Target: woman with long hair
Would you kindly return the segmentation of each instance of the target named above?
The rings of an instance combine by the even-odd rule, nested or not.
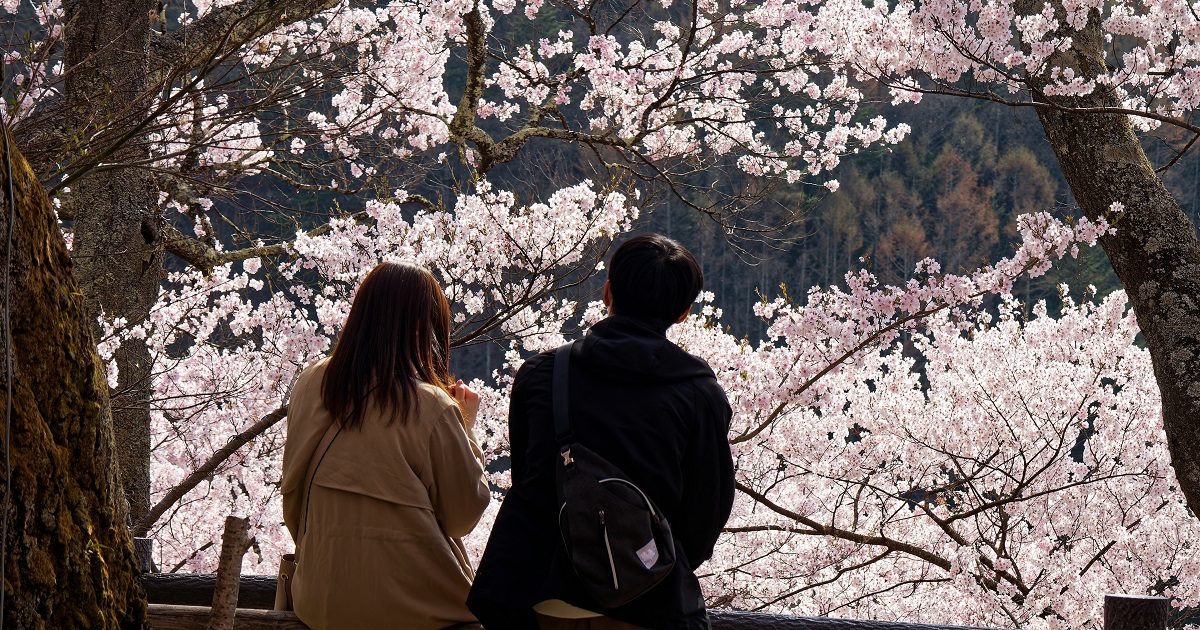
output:
[[[480,449],[472,433],[480,397],[449,375],[450,309],[446,298],[430,271],[412,264],[384,263],[372,269],[360,286],[332,355],[306,368],[296,381],[289,405],[282,483],[285,523],[297,544],[296,567],[291,587],[295,613],[313,630],[397,627],[432,630],[475,620],[464,604],[474,575],[460,539],[473,529],[491,499]]]

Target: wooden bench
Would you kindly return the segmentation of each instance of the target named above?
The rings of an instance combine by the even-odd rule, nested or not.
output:
[[[159,574],[143,574],[143,583],[149,604],[148,616],[152,630],[206,630],[216,578],[213,574]],[[910,624],[906,623],[784,616],[724,610],[710,610],[713,630],[968,630],[959,626]],[[274,575],[241,575],[234,630],[309,630],[293,613],[268,610],[274,603],[276,580]]]

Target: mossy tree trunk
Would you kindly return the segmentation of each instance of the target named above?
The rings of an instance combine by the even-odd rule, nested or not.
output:
[[[44,191],[26,161],[14,150],[11,156],[16,203],[11,272],[12,381],[11,494],[8,513],[7,555],[4,560],[5,624],[8,628],[96,629],[145,627],[145,606],[126,520],[126,509],[115,466],[108,391],[82,295],[72,273],[72,262]],[[9,209],[5,201],[0,218],[0,244],[8,228]],[[8,172],[0,168],[0,192],[7,183]],[[7,396],[0,379],[0,415]],[[5,146],[0,137],[0,165]],[[0,353],[0,377],[4,369]],[[0,245],[0,266],[4,252]]]

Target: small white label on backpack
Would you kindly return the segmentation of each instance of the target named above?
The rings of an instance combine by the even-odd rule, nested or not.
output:
[[[659,552],[653,538],[646,545],[639,549],[636,553],[640,560],[647,569],[652,568],[659,558]]]

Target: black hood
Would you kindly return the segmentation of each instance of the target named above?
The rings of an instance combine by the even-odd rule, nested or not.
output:
[[[701,359],[689,354],[667,339],[659,320],[615,315],[596,323],[582,341],[583,345],[578,361],[584,369],[605,380],[618,382],[661,383],[685,380],[698,377],[713,376],[711,368]]]

